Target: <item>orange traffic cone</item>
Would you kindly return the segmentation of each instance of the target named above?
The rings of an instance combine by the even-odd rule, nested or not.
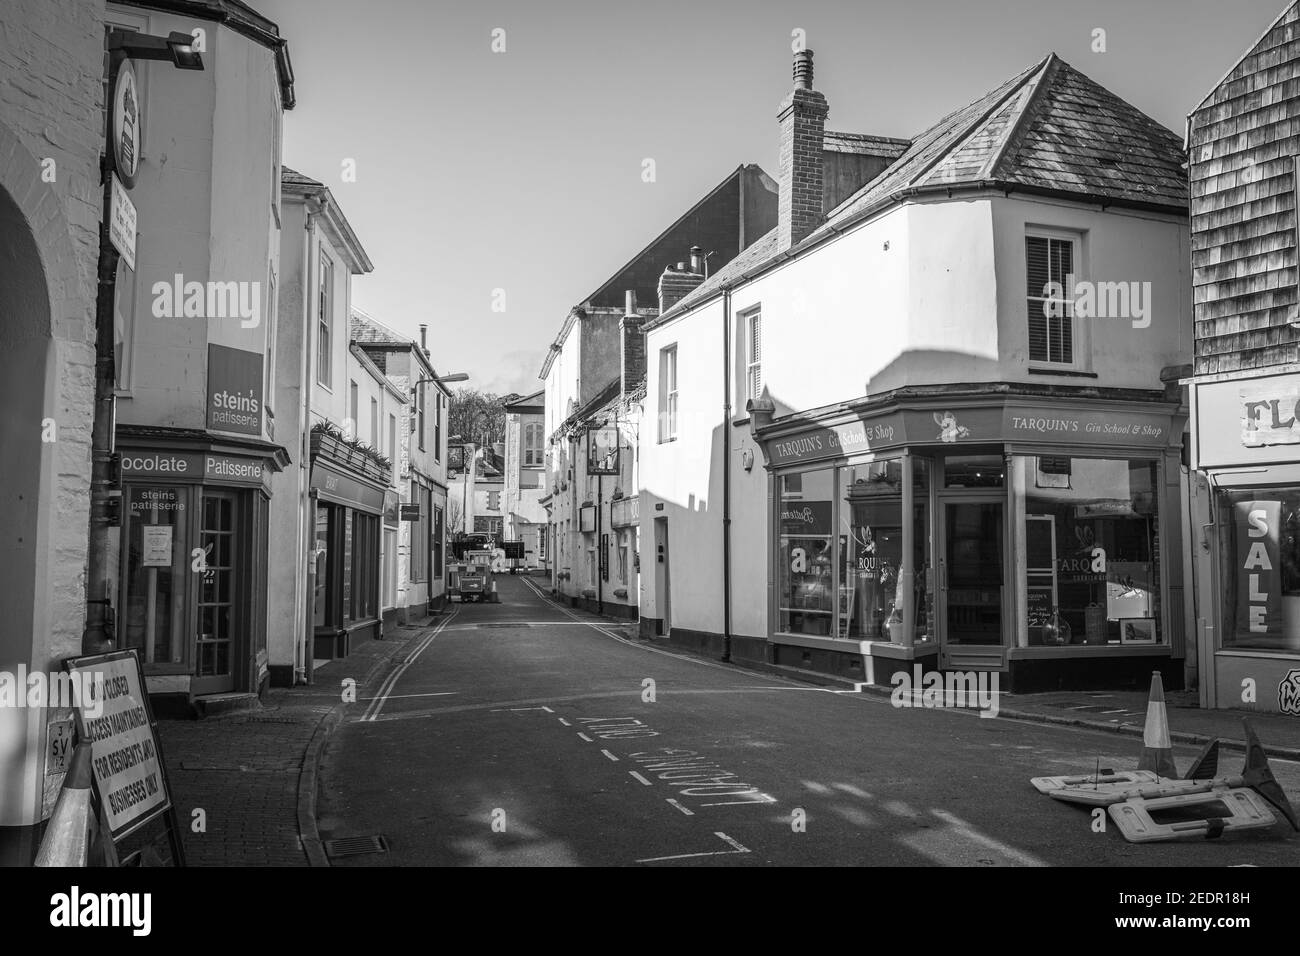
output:
[[[82,741],[75,748],[72,760],[36,857],[35,865],[43,867],[87,867],[91,819],[91,744]]]
[[[1173,757],[1166,706],[1161,675],[1159,671],[1153,671],[1144,734],[1144,745],[1138,769],[1152,771],[1159,777],[1174,779],[1178,777]]]

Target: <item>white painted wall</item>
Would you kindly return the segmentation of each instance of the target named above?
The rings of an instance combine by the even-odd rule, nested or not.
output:
[[[902,205],[733,291],[731,298],[733,419],[744,415],[745,392],[740,314],[762,307],[764,384],[779,417],[905,386],[1006,381],[1158,389],[1160,368],[1189,360],[1191,341],[1187,226],[1171,218],[1017,197]],[[663,617],[654,571],[654,519],[668,518],[672,627],[722,633],[721,455],[725,444],[732,459],[732,631],[739,636],[766,636],[769,536],[768,477],[747,426],[722,426],[723,301],[717,298],[647,333],[647,426],[641,434],[641,531],[645,555],[641,585],[643,617]],[[1027,226],[1071,230],[1081,238],[1083,280],[1152,282],[1153,314],[1150,329],[1135,329],[1129,319],[1076,320],[1076,348],[1085,349],[1087,377],[1047,378],[1029,373],[1024,239]],[[677,441],[658,442],[659,352],[675,342],[678,348],[679,420]],[[755,455],[753,470],[745,473],[741,460],[746,447]]]

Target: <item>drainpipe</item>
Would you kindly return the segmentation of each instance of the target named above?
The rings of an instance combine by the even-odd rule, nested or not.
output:
[[[309,363],[313,352],[309,346],[314,328],[311,318],[311,305],[315,284],[318,280],[310,239],[319,214],[319,205],[308,198],[304,203],[303,268],[306,284],[303,292],[299,384],[300,391],[297,410],[300,443],[298,484],[300,553],[305,561],[305,574],[299,573],[300,582],[304,588],[303,599],[295,603],[303,616],[297,624],[302,641],[295,641],[295,684],[310,684],[312,680],[313,634],[315,583],[315,493],[310,488],[310,390],[313,381]]]
[[[723,542],[723,662],[731,661],[731,480],[730,438],[732,405],[730,400],[731,356],[731,294],[729,289],[723,292],[723,373],[722,382],[723,398],[722,421],[723,481],[723,513],[722,520]]]

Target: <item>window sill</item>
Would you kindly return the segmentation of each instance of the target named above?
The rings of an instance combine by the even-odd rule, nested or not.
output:
[[[1038,368],[1030,367],[1027,372],[1031,375],[1038,375],[1059,376],[1078,377],[1094,379],[1100,378],[1098,373],[1080,370],[1064,368]]]
[[[674,442],[677,440],[676,436],[666,438],[661,438],[658,440],[658,444],[666,444]]]
[[[741,416],[741,417],[734,419],[731,424],[735,427],[740,427],[750,424],[750,416]]]

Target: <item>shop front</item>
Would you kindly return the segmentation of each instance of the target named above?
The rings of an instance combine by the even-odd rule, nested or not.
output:
[[[288,457],[276,446],[158,436],[119,435],[122,486],[118,591],[118,646],[139,652],[151,694],[164,709],[170,700],[187,709],[191,699],[214,694],[259,692],[267,677],[266,620],[267,521],[271,472],[282,469]]]
[[[1205,476],[1207,487],[1194,522],[1203,532],[1201,546],[1193,550],[1198,560],[1201,706],[1256,710],[1300,716],[1300,373],[1193,382],[1193,465]]]
[[[354,643],[383,636],[380,609],[381,564],[380,553],[386,486],[380,477],[350,469],[344,462],[328,460],[323,454],[312,461],[310,482],[315,546],[312,567],[313,613],[313,655],[318,660],[346,657]]]
[[[759,428],[772,484],[770,645],[773,663],[826,671],[887,686],[894,672],[914,670],[999,671],[1007,691],[1145,686],[1152,669],[1163,670],[1167,687],[1183,686],[1179,456],[1182,427],[1177,404],[1153,401],[947,393],[940,399],[838,406],[822,415]]]

